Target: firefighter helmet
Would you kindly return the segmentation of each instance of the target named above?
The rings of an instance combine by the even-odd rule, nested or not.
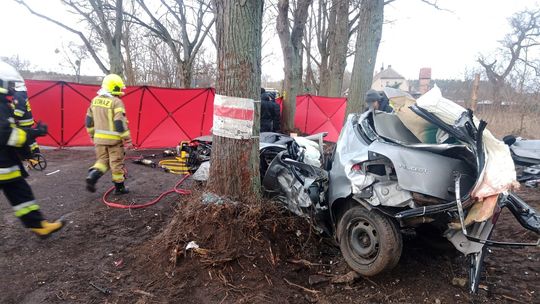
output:
[[[19,92],[26,91],[27,91],[27,88],[24,81],[20,82],[20,81],[15,83],[14,90]]]
[[[0,60],[0,94],[6,94],[6,95],[10,93],[10,89],[14,88],[17,83],[23,83],[24,85],[24,80],[17,70],[12,66]]]
[[[102,88],[113,95],[122,95],[125,93],[121,91],[126,88],[122,79],[119,75],[114,74],[110,74],[106,76],[105,76],[102,83]]]

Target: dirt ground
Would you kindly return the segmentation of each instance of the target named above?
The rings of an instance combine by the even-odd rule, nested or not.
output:
[[[61,232],[47,240],[39,240],[24,229],[12,214],[11,209],[3,196],[0,205],[0,303],[306,303],[507,303],[540,303],[540,252],[539,248],[517,249],[493,249],[486,262],[486,269],[479,293],[473,296],[458,284],[466,275],[465,258],[443,243],[431,247],[412,235],[405,237],[404,251],[398,266],[390,272],[376,277],[351,279],[345,276],[349,271],[338,250],[330,241],[314,234],[305,221],[271,207],[246,207],[231,205],[203,205],[199,195],[185,196],[171,195],[152,207],[132,211],[108,208],[101,201],[101,196],[111,184],[107,175],[100,180],[98,192],[91,194],[84,190],[84,176],[93,159],[93,152],[88,150],[45,150],[49,166],[44,172],[31,171],[30,182],[45,214],[48,218],[65,217],[67,225]],[[125,200],[132,202],[145,201],[172,187],[178,179],[177,175],[167,174],[157,169],[130,164],[128,184],[132,192]],[[520,227],[509,212],[505,211],[496,228],[494,237],[501,240],[535,240],[535,236]],[[540,189],[526,189],[518,193],[535,208],[540,210]],[[185,245],[192,240],[201,246],[200,250],[184,251]],[[108,295],[90,284],[111,290]]]

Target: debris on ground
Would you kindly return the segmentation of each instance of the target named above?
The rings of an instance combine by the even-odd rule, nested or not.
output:
[[[202,163],[192,176],[193,180],[200,181],[207,181],[209,177],[210,163],[209,161]]]
[[[453,251],[431,247],[412,234],[404,238],[404,250],[398,266],[388,273],[373,277],[355,279],[352,283],[336,284],[322,279],[345,275],[350,271],[332,240],[315,234],[306,222],[268,202],[243,206],[226,203],[220,205],[204,204],[197,184],[193,183],[194,194],[190,196],[169,196],[164,203],[147,208],[128,211],[108,208],[99,202],[99,196],[84,192],[71,194],[59,193],[59,187],[81,188],[88,165],[87,160],[94,158],[94,151],[53,150],[46,153],[50,168],[62,170],[52,178],[45,178],[46,172],[34,172],[29,179],[48,214],[53,217],[65,214],[71,223],[58,237],[46,242],[48,250],[43,250],[44,243],[30,239],[18,222],[0,221],[0,272],[7,275],[0,277],[0,286],[7,286],[0,295],[0,303],[175,303],[319,303],[323,304],[368,303],[438,303],[470,302],[475,303],[535,303],[540,292],[539,273],[540,253],[537,248],[506,250],[496,248],[486,257],[485,282],[488,293],[482,285],[477,295],[471,296],[465,288],[452,285],[452,278],[466,278],[465,257]],[[139,200],[150,194],[169,189],[176,181],[175,177],[147,167],[128,164],[130,176],[126,183],[136,190],[127,197]],[[502,213],[493,236],[497,240],[520,239],[535,240],[536,236],[519,228],[512,214],[507,210]],[[540,189],[523,188],[518,194],[536,208],[540,208]],[[209,250],[207,254],[190,253],[183,255],[183,248],[192,240],[202,248]],[[107,298],[88,282],[113,290]],[[1,213],[9,214],[12,208],[7,204],[0,204]],[[319,292],[314,293],[289,285],[284,278],[291,283]],[[105,191],[111,184],[103,182],[99,191]],[[310,285],[310,280],[320,279],[320,284]],[[122,258],[123,267],[114,266]],[[40,259],[34,259],[38,247]],[[28,276],[27,269],[32,269],[32,275]]]

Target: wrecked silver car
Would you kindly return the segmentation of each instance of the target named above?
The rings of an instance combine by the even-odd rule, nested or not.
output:
[[[263,183],[266,193],[281,201],[294,213],[311,219],[319,230],[327,232],[335,238],[348,265],[362,275],[371,276],[393,268],[399,261],[402,250],[402,230],[424,225],[446,237],[460,252],[469,257],[469,287],[471,292],[477,291],[484,258],[489,246],[508,247],[539,246],[540,242],[534,243],[513,243],[492,241],[490,237],[502,209],[507,206],[523,227],[540,234],[540,216],[511,190],[516,180],[513,165],[503,165],[510,155],[507,147],[498,141],[485,129],[486,123],[475,118],[472,112],[458,106],[438,105],[444,112],[419,101],[409,104],[396,114],[373,111],[348,116],[331,157],[319,166],[305,163],[302,143],[291,141],[288,145],[297,145],[295,149],[284,149],[272,160],[265,173]]]

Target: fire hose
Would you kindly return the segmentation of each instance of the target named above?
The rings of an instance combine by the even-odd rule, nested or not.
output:
[[[188,167],[187,167],[185,158],[179,157],[174,158],[176,159],[169,159],[161,160],[158,164],[159,167],[164,169],[171,173],[176,174],[187,174],[188,172]]]
[[[157,163],[152,159],[156,158],[156,154],[150,154],[152,155],[133,157],[126,157],[125,160],[130,159],[134,163],[143,165],[148,166],[152,168],[160,168],[166,171],[165,172],[182,175],[189,174],[189,169],[187,165],[187,159],[186,155],[182,154],[172,159],[163,159]],[[171,153],[175,153],[170,150],[164,150],[164,156],[172,156]],[[170,153],[165,153],[169,151]]]
[[[107,190],[104,194],[102,198],[103,203],[108,206],[113,208],[128,209],[136,209],[145,208],[153,205],[158,203],[164,197],[172,193],[176,193],[182,195],[186,195],[191,194],[190,190],[183,189],[177,188],[191,175],[187,174],[182,177],[175,185],[173,188],[162,193],[156,198],[150,201],[138,204],[133,204],[127,205],[108,201],[107,199],[108,195],[116,188],[114,186]]]
[[[174,186],[173,188],[166,191],[162,193],[156,198],[150,201],[137,204],[129,204],[129,205],[108,201],[107,197],[115,188],[114,186],[108,189],[104,194],[102,198],[102,202],[109,207],[113,208],[126,209],[136,209],[145,208],[156,204],[160,201],[166,196],[172,193],[176,193],[182,195],[186,195],[191,194],[191,191],[189,190],[178,188],[191,174],[185,174]],[[126,175],[127,177],[127,169],[125,169]]]

